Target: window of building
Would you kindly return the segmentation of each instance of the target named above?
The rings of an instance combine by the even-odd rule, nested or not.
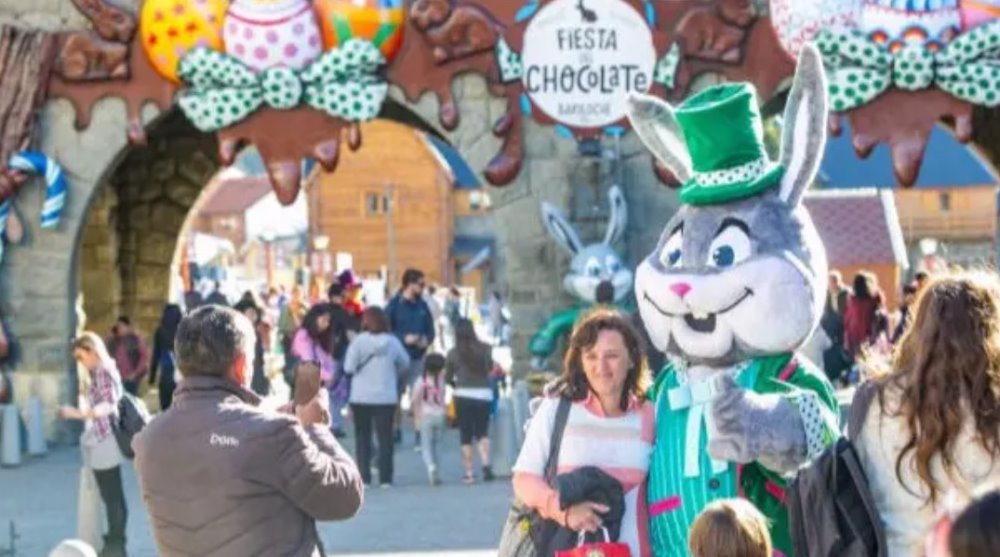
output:
[[[365,213],[368,216],[375,216],[387,214],[391,210],[392,206],[390,197],[380,192],[368,191],[365,195],[364,201]]]
[[[942,212],[947,212],[951,210],[951,204],[950,193],[946,192],[939,193],[939,207]]]

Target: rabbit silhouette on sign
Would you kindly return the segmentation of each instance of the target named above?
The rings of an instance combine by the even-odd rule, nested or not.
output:
[[[825,300],[827,260],[820,238],[801,200],[815,177],[825,144],[827,107],[825,77],[818,52],[809,46],[802,51],[785,111],[780,162],[771,162],[764,148],[761,118],[753,85],[732,83],[705,89],[676,108],[654,97],[639,94],[630,98],[629,119],[642,141],[682,182],[680,210],[668,221],[657,247],[638,268],[635,287],[640,313],[653,345],[667,353],[670,364],[657,378],[649,396],[656,406],[657,426],[648,486],[650,533],[654,554],[661,557],[687,556],[687,533],[698,513],[714,500],[743,495],[768,517],[776,550],[792,556],[784,500],[784,478],[820,453],[839,436],[838,405],[830,382],[811,362],[795,353],[817,326]]]
[[[612,186],[608,193],[611,215],[604,238],[600,243],[584,246],[574,228],[556,208],[548,203],[541,203],[542,221],[549,233],[562,248],[572,255],[569,271],[563,279],[563,289],[579,301],[576,306],[553,315],[529,342],[529,351],[532,356],[532,367],[537,370],[543,369],[546,360],[556,349],[560,340],[568,334],[580,315],[596,303],[609,303],[620,304],[627,300],[632,290],[633,274],[625,265],[613,247],[624,235],[627,223],[627,204],[619,186]]]

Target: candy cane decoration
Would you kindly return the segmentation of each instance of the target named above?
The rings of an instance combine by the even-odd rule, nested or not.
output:
[[[45,199],[41,213],[41,228],[50,229],[58,225],[65,202],[67,186],[63,171],[57,163],[42,153],[31,151],[23,151],[13,154],[8,162],[8,169],[34,175],[44,175],[46,182],[46,190]],[[0,234],[5,233],[6,228],[13,201],[13,195],[0,204]],[[0,261],[4,253],[4,242],[0,241]]]
[[[37,175],[44,175],[46,182],[46,190],[45,199],[41,214],[41,228],[47,229],[56,227],[59,222],[65,202],[67,186],[63,171],[57,163],[42,153],[31,151],[22,151],[11,156],[8,165],[10,169]],[[4,229],[11,205],[13,199],[7,199],[0,206],[0,230]]]

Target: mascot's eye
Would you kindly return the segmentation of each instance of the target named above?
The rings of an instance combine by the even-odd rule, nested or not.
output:
[[[660,256],[660,263],[666,267],[680,267],[682,260],[683,234],[683,230],[677,230],[670,237],[662,249]]]
[[[601,265],[599,261],[595,258],[591,258],[586,262],[585,272],[587,276],[596,278],[600,276],[602,271]]]
[[[620,272],[623,268],[622,264],[617,258],[613,257],[608,257],[606,262],[606,266],[609,271],[613,274]]]
[[[738,226],[728,226],[716,236],[709,248],[707,265],[719,268],[727,268],[746,260],[751,254],[751,242],[746,233]]]

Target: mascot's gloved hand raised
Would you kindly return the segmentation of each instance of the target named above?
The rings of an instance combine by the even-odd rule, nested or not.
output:
[[[629,118],[644,144],[682,181],[681,208],[668,223],[656,249],[638,268],[635,289],[641,315],[654,346],[668,353],[670,362],[650,392],[657,411],[657,436],[648,482],[650,530],[656,557],[688,556],[687,536],[694,519],[711,500],[744,495],[770,519],[776,549],[791,554],[783,492],[787,475],[813,458],[838,437],[837,403],[831,386],[823,374],[795,352],[817,326],[825,298],[827,263],[821,242],[801,199],[815,176],[825,145],[827,107],[825,78],[818,53],[809,46],[803,50],[785,112],[780,162],[770,162],[764,148],[762,124],[754,88],[747,84],[725,84],[699,92],[675,109],[655,97],[640,95],[631,98]]]

